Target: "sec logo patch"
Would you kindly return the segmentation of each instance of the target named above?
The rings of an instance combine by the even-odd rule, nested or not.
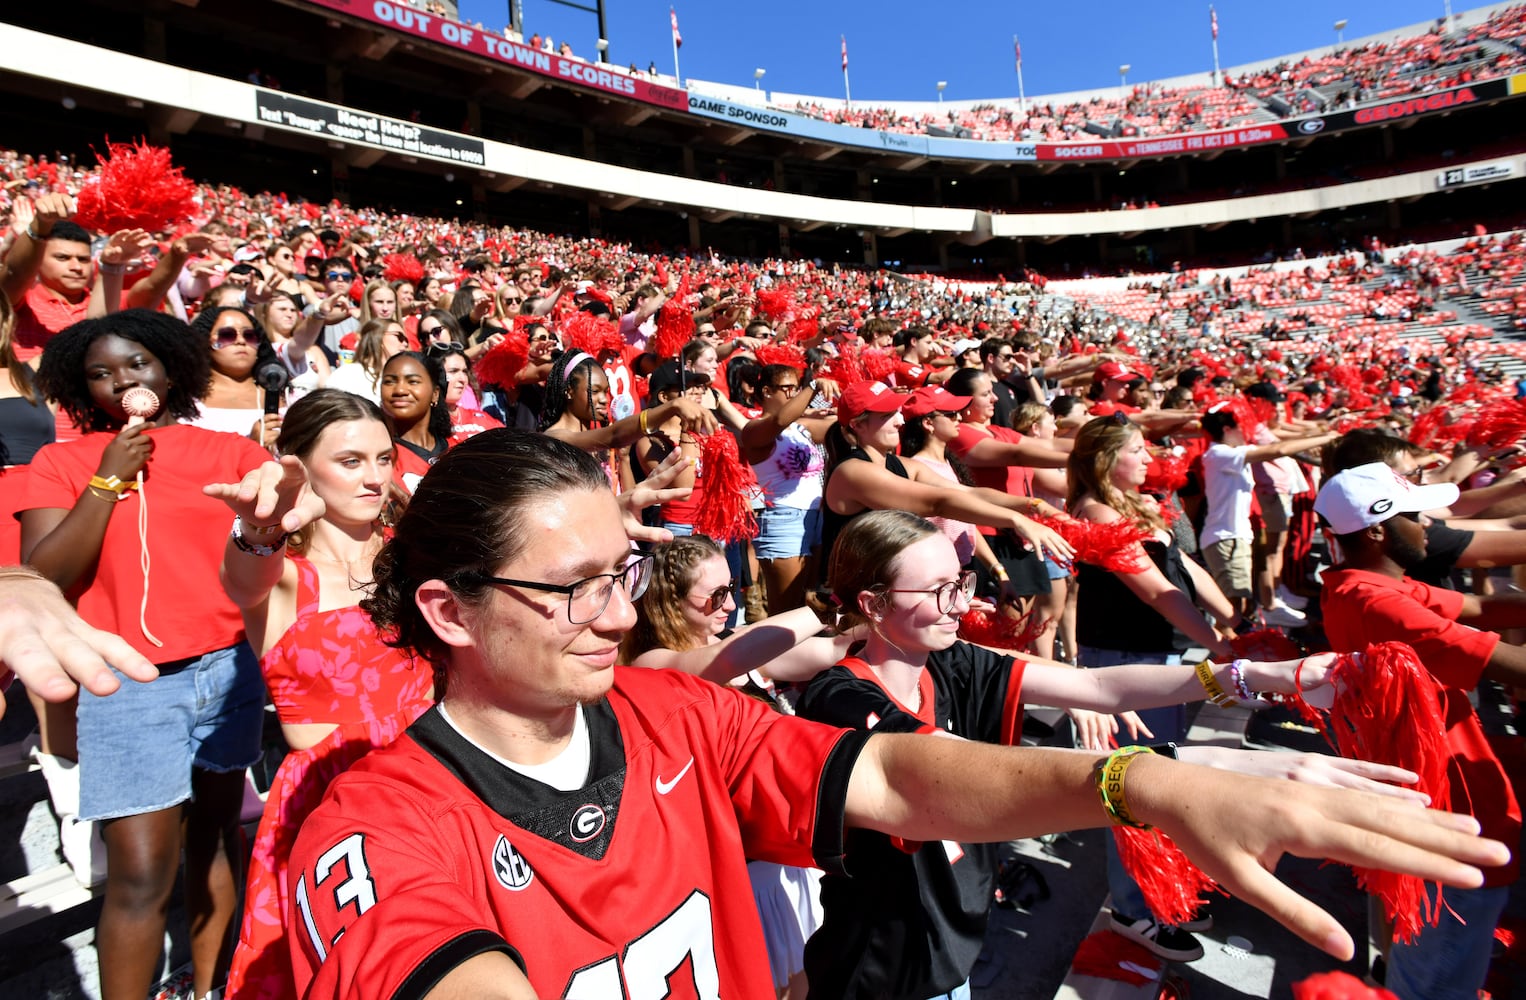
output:
[[[492,852],[491,865],[494,875],[503,887],[512,891],[519,891],[529,886],[534,876],[533,871],[528,863],[504,836],[500,835]]]

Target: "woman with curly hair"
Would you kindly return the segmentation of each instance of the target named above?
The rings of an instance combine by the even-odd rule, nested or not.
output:
[[[219,985],[227,969],[229,931],[236,913],[238,828],[246,768],[258,757],[264,695],[257,661],[246,642],[240,613],[216,583],[229,523],[224,505],[202,492],[205,483],[236,481],[268,460],[268,454],[246,438],[187,425],[210,381],[209,353],[183,323],[167,315],[135,309],[75,324],[54,337],[40,363],[37,386],[85,432],[79,440],[47,446],[36,454],[21,511],[23,557],[63,590],[77,592],[79,613],[92,626],[121,635],[160,670],[151,684],[125,684],[110,698],[80,692],[77,719],[80,766],[80,819],[101,821],[108,862],[104,903],[96,936],[103,998],[141,1000],[160,965],[167,909],[183,849],[195,992],[201,996]],[[258,549],[281,531],[280,525],[233,523],[234,542]],[[149,389],[151,411],[145,418],[129,414],[126,404]]]
[[[191,324],[191,330],[207,343],[211,368],[211,381],[207,391],[198,404],[198,416],[190,423],[208,429],[245,435],[263,446],[272,446],[280,428],[280,414],[265,412],[265,391],[255,379],[255,372],[268,363],[282,363],[257,320],[245,309],[234,306],[220,306],[201,311]]]

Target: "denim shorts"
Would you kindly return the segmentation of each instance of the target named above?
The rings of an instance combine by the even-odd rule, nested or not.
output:
[[[1046,553],[1044,557],[1044,564],[1048,577],[1051,581],[1067,579],[1073,574],[1073,570],[1068,566],[1063,566],[1055,561]]]
[[[190,660],[178,669],[168,668],[150,683],[138,683],[118,674],[121,685],[114,694],[99,698],[81,688],[77,716],[80,763],[80,819],[103,820],[143,814],[173,807],[192,798],[192,768],[215,772],[236,772],[259,759],[265,689],[257,659],[245,641]]]
[[[759,534],[753,541],[754,552],[758,559],[796,558],[809,555],[813,549],[821,547],[821,508],[805,509],[779,505],[763,508],[759,513]]]

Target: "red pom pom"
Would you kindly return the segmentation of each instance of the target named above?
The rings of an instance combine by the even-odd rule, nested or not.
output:
[[[719,430],[702,438],[700,463],[704,481],[704,502],[701,506],[694,525],[695,532],[709,537],[723,544],[757,537],[758,525],[750,505],[750,495],[757,482],[751,467],[741,461],[735,436],[724,430]]]
[[[1075,550],[1075,560],[1098,565],[1110,572],[1130,575],[1144,572],[1151,562],[1139,543],[1152,538],[1153,530],[1125,517],[1106,523],[1091,522],[1062,515],[1054,518],[1041,518],[1035,519],[1060,534]]]
[[[861,351],[860,360],[867,378],[872,381],[885,382],[895,369],[896,359],[894,355],[882,349],[871,348]]]
[[[136,144],[108,143],[107,157],[96,156],[100,165],[96,176],[89,180],[77,196],[74,220],[88,230],[109,234],[123,229],[136,228],[154,232],[166,229],[190,218],[197,208],[194,198],[195,186],[178,167],[173,166],[169,150],[140,141]]]
[[[757,349],[754,354],[761,365],[786,365],[803,371],[806,365],[805,354],[801,349],[792,345],[766,344]]]
[[[1395,994],[1383,988],[1369,986],[1361,980],[1343,971],[1336,970],[1313,975],[1293,984],[1291,988],[1294,1000],[1398,1000]]]
[[[411,254],[401,254],[395,253],[386,255],[383,259],[384,277],[388,282],[403,281],[417,283],[425,278],[425,267],[419,259]]]
[[[514,388],[518,383],[518,374],[529,362],[529,349],[527,335],[522,331],[517,329],[505,335],[503,340],[483,355],[476,364],[475,369],[478,378],[483,384]]]
[[[1467,442],[1472,447],[1493,450],[1519,443],[1526,437],[1526,400],[1510,399],[1487,407],[1479,415],[1467,436]]]
[[[302,214],[307,218],[314,221],[318,220],[323,214],[323,207],[317,203],[305,202],[301,206]]]
[[[756,295],[756,310],[758,314],[773,321],[792,319],[796,307],[795,292],[791,285],[777,284],[770,288],[758,291]]]
[[[1026,650],[1043,630],[1047,622],[1032,614],[1019,618],[983,609],[971,608],[959,619],[958,638],[970,643],[1014,652]]]
[[[1421,776],[1414,788],[1431,796],[1430,807],[1446,811],[1450,806],[1446,729],[1440,687],[1407,643],[1387,642],[1368,646],[1364,653],[1339,655],[1330,675],[1337,693],[1327,722],[1299,694],[1279,696],[1331,738],[1343,756],[1403,767]],[[1355,868],[1360,887],[1380,898],[1394,925],[1395,939],[1411,942],[1425,925],[1436,925],[1443,905],[1440,885],[1428,901],[1422,879],[1374,869]]]
[[[1138,489],[1142,492],[1164,496],[1176,492],[1186,485],[1188,480],[1189,462],[1185,456],[1176,454],[1172,451],[1152,452],[1152,460],[1147,467],[1145,480]]]
[[[1191,921],[1202,905],[1202,895],[1210,890],[1229,895],[1193,863],[1169,837],[1157,830],[1116,825],[1113,830],[1121,861],[1126,871],[1137,884],[1149,909],[1161,923],[1177,925]]]
[[[580,310],[575,312],[559,325],[563,345],[568,349],[575,349],[589,354],[597,359],[605,351],[620,352],[625,345],[618,331],[617,322]]]
[[[1262,628],[1236,636],[1229,642],[1235,657],[1259,661],[1273,661],[1294,659],[1303,655],[1304,651],[1282,631],[1270,628]]]
[[[684,306],[688,296],[688,278],[685,274],[674,293],[659,310],[656,319],[656,332],[650,349],[660,358],[675,359],[679,357],[684,346],[695,337],[695,325],[692,311]]]
[[[848,346],[843,349],[840,355],[828,359],[822,369],[823,373],[844,389],[852,385],[865,380],[867,376],[859,359],[858,349],[854,346]]]

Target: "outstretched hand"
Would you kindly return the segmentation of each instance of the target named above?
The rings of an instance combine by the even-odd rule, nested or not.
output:
[[[1480,868],[1504,865],[1510,856],[1503,844],[1478,837],[1478,822],[1465,815],[1428,809],[1403,798],[1244,775],[1228,776],[1188,765],[1149,761],[1162,771],[1161,781],[1140,782],[1129,790],[1131,807],[1138,801],[1146,820],[1171,837],[1201,869],[1227,890],[1272,916],[1303,940],[1344,961],[1355,951],[1350,935],[1333,916],[1277,879],[1272,873],[1283,854],[1326,859],[1354,866],[1383,869],[1463,888],[1477,887],[1483,882]]]
[[[0,568],[0,689],[12,672],[31,691],[48,702],[61,703],[73,696],[80,685],[99,697],[113,693],[121,685],[108,663],[134,681],[146,683],[158,677],[157,668],[119,636],[93,628],[83,621],[56,586],[28,567]],[[0,714],[4,713],[4,700],[0,698]]]
[[[278,461],[267,462],[247,474],[236,484],[216,483],[203,486],[203,494],[221,500],[249,525],[265,525],[279,522],[282,530],[288,532],[296,531],[322,517],[326,510],[325,502],[311,489],[305,469],[295,456],[284,456]]]
[[[650,506],[688,498],[692,492],[692,487],[675,488],[671,485],[690,462],[676,447],[652,472],[633,489],[619,496],[626,533],[632,541],[657,543],[672,541],[672,533],[665,529],[646,526],[641,519],[641,511]]]

